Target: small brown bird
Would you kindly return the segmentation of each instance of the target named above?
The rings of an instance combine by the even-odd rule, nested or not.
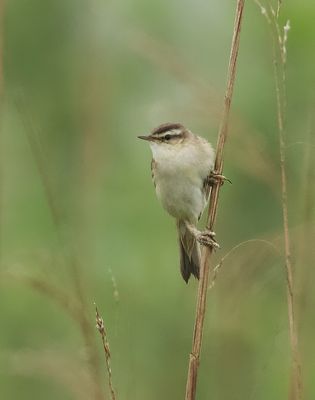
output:
[[[214,233],[209,231],[200,232],[196,226],[209,199],[210,186],[214,179],[221,179],[222,175],[216,175],[213,171],[215,155],[212,146],[203,138],[194,134],[180,123],[166,123],[157,127],[147,136],[137,136],[141,139],[149,141],[153,157],[151,164],[152,176],[158,198],[167,212],[176,219],[179,238],[180,256],[180,270],[183,278],[187,283],[192,273],[199,280],[200,260],[200,243],[207,246],[219,247],[214,238]]]

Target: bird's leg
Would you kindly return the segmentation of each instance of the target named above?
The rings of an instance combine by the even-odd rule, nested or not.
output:
[[[225,181],[229,181],[227,182],[232,183],[230,180],[223,175],[218,173],[215,171],[211,171],[207,178],[207,182],[209,186],[213,186],[213,185],[218,183],[221,185],[223,185]]]
[[[207,229],[204,231],[200,231],[192,224],[186,221],[185,220],[185,225],[187,229],[195,238],[199,243],[205,246],[215,249],[220,248],[220,247],[215,238],[215,232],[213,232]]]

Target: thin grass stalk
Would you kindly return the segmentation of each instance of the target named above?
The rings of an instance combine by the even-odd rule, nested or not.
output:
[[[73,253],[68,254],[64,249],[65,243],[62,233],[62,222],[60,213],[48,174],[46,166],[44,154],[39,138],[39,133],[30,115],[27,115],[23,107],[25,102],[23,97],[17,100],[17,107],[20,112],[28,140],[44,190],[46,198],[59,241],[60,245],[64,252],[64,258],[68,261],[75,293],[79,308],[77,315],[77,321],[80,328],[86,349],[90,373],[93,384],[94,395],[93,396],[95,400],[103,400],[104,398],[101,388],[101,381],[98,355],[95,343],[94,332],[87,313],[88,304],[85,291],[80,272],[80,264]]]
[[[113,384],[112,375],[111,362],[110,364],[111,354],[109,344],[105,328],[104,321],[100,314],[96,305],[95,303],[96,319],[96,326],[101,336],[104,353],[107,371],[108,373],[108,380],[111,397],[112,400],[116,400],[116,396]]]
[[[263,7],[259,0],[255,0],[256,4],[259,6],[269,25],[271,33],[272,39],[274,74],[276,98],[280,164],[280,178],[282,202],[283,233],[284,237],[285,270],[286,274],[286,284],[288,315],[291,356],[291,372],[290,381],[289,400],[302,400],[303,392],[302,376],[298,338],[298,333],[295,314],[295,298],[293,269],[291,251],[291,242],[289,230],[288,201],[287,185],[286,162],[286,140],[285,125],[286,103],[286,46],[288,32],[290,28],[290,24],[288,20],[282,34],[279,25],[279,16],[282,1],[279,1],[276,13],[271,5],[270,11]]]
[[[278,125],[280,164],[281,180],[282,207],[285,259],[286,281],[287,301],[288,311],[289,331],[292,361],[291,386],[289,394],[289,399],[296,400],[302,400],[302,379],[297,330],[295,314],[295,304],[294,283],[291,250],[291,242],[289,230],[288,203],[286,164],[286,147],[284,127],[284,105],[281,96],[280,79],[284,79],[282,83],[283,87],[285,85],[285,77],[284,64],[281,63],[274,59],[274,67],[275,83],[277,102]],[[276,52],[274,52],[274,56],[276,57]],[[279,69],[283,69],[283,71],[278,71]],[[285,93],[283,95],[285,99]]]
[[[5,0],[0,0],[0,95],[1,113],[2,111],[3,100],[4,86],[4,78],[3,67],[4,69],[3,62],[3,45],[4,27],[5,7]]]
[[[4,86],[3,59],[3,43],[4,27],[5,5],[5,0],[0,0],[0,121],[4,120],[3,119],[3,115],[4,93]],[[3,165],[1,162],[0,167],[0,266],[2,259],[2,240],[3,234],[2,229],[3,207]],[[0,126],[0,130],[2,130],[2,126]],[[3,158],[1,156],[1,161]]]
[[[313,116],[314,108],[312,103],[309,119],[307,137],[305,142],[304,163],[301,173],[301,190],[300,188],[301,198],[300,212],[303,222],[303,228],[299,240],[299,247],[297,257],[296,257],[300,265],[304,265],[303,271],[300,271],[300,280],[298,286],[299,299],[298,316],[298,323],[300,326],[308,320],[305,317],[308,308],[310,299],[310,295],[312,295],[312,273],[311,262],[312,258],[311,254],[313,249],[309,245],[309,240],[314,236],[314,224],[311,222],[313,218],[315,209],[315,196],[314,185],[310,184],[315,178],[315,163],[314,150],[315,146],[314,133],[314,124],[315,120]]]
[[[196,399],[197,380],[202,341],[207,295],[210,271],[210,260],[213,250],[205,246],[202,256],[199,285],[198,286],[197,301],[193,336],[192,349],[189,358],[188,372],[187,376],[185,400],[192,400]],[[223,113],[218,137],[215,164],[215,172],[221,174],[223,170],[223,157],[224,147],[228,133],[228,125],[236,71],[236,66],[239,48],[240,36],[242,19],[245,0],[238,0],[237,3],[232,42],[229,62],[227,84],[224,102]],[[207,228],[213,230],[217,213],[220,184],[216,184],[211,191],[207,222]]]

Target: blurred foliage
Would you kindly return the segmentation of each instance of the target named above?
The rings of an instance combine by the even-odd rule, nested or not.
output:
[[[1,103],[1,195],[0,208],[1,236],[0,347],[0,390],[2,399],[102,399],[102,391],[109,397],[104,357],[94,318],[94,300],[102,313],[111,347],[113,378],[119,399],[180,399],[184,395],[188,355],[190,350],[197,284],[192,280],[187,287],[179,276],[175,225],[158,204],[150,177],[150,151],[135,138],[165,121],[180,121],[215,144],[222,104],[235,3],[225,1],[130,1],[18,0],[4,3],[1,29],[3,76],[4,82]],[[215,264],[235,246],[246,240],[226,258],[210,293],[198,391],[199,399],[287,399],[290,359],[282,239],[282,220],[276,111],[271,44],[266,22],[254,2],[248,1],[245,13],[229,140],[226,149],[225,173],[234,183],[222,188],[216,234],[222,247],[215,255]],[[315,298],[311,285],[314,280],[314,69],[315,5],[312,0],[284,2],[281,18],[290,20],[287,73],[287,143],[290,222],[294,261],[299,328],[306,399],[315,398],[314,370]]]

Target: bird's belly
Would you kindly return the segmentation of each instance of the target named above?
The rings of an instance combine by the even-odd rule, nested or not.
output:
[[[173,178],[168,176],[168,179],[157,182],[156,189],[157,195],[163,206],[170,215],[177,219],[187,220],[193,223],[197,221],[205,206],[206,201],[202,189],[202,183],[200,179],[189,179],[181,180],[178,176]]]

